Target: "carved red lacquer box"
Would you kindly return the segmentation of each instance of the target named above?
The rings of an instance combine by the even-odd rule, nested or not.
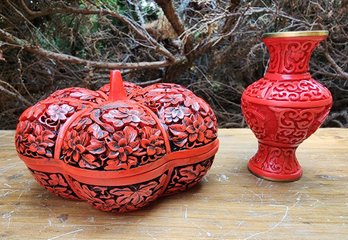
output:
[[[85,200],[94,207],[103,211],[124,212],[138,209],[147,205],[159,197],[186,190],[198,183],[210,168],[219,145],[217,137],[217,122],[213,112],[207,103],[187,89],[175,84],[157,84],[143,88],[131,83],[123,82],[119,71],[112,71],[111,76],[111,83],[96,91],[80,88],[70,88],[58,91],[26,110],[20,117],[16,132],[15,141],[18,154],[28,167],[39,184],[54,194],[68,199]]]
[[[263,39],[270,53],[270,59],[265,76],[248,87],[242,95],[242,110],[247,123],[258,139],[259,145],[257,153],[251,159],[248,164],[249,170],[256,175],[266,179],[277,181],[293,181],[299,179],[302,174],[302,170],[295,156],[295,152],[300,143],[301,143],[317,130],[328,114],[332,104],[332,96],[328,89],[313,79],[309,72],[309,61],[314,48],[329,35],[327,31],[301,31],[299,32],[283,32],[266,34]]]

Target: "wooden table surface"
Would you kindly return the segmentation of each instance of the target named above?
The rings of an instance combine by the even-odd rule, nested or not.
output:
[[[348,239],[348,129],[320,129],[299,147],[298,158],[304,170],[304,175],[299,181],[291,183],[276,183],[260,179],[249,173],[246,167],[247,162],[256,150],[256,140],[249,129],[220,129],[219,136],[221,143],[219,151],[212,167],[200,185],[187,192],[162,199],[143,210],[121,215],[101,212],[90,207],[85,202],[68,201],[52,195],[36,183],[22,161],[17,157],[13,142],[14,131],[0,131],[0,239],[175,239],[342,239]]]

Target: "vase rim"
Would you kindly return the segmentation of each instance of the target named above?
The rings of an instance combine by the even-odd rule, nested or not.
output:
[[[313,31],[295,31],[277,32],[272,32],[266,33],[261,37],[264,38],[279,38],[296,37],[300,37],[319,36],[328,36],[328,33],[330,33],[326,30],[315,30]]]

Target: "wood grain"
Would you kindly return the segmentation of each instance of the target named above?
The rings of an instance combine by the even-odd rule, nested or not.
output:
[[[14,131],[0,131],[0,239],[316,239],[348,239],[348,129],[320,129],[298,149],[298,158],[304,170],[304,175],[299,181],[291,183],[276,183],[260,179],[249,173],[246,167],[247,162],[256,150],[256,139],[248,129],[219,129],[221,145],[212,168],[201,184],[190,191],[161,199],[150,207],[143,210],[122,215],[117,215],[98,211],[81,202],[65,200],[52,195],[38,185],[32,177],[22,161],[17,157],[13,142]]]

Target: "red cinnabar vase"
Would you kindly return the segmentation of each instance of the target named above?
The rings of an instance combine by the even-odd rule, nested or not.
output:
[[[123,82],[119,71],[112,71],[111,76],[111,84],[107,84],[97,91],[80,88],[70,88],[57,91],[44,100],[26,110],[20,117],[16,132],[15,141],[18,155],[25,163],[39,184],[54,194],[68,199],[85,200],[94,207],[103,211],[124,212],[142,208],[162,196],[184,191],[198,183],[210,168],[219,144],[217,137],[217,122],[213,112],[209,105],[190,91],[176,84],[158,84],[143,88],[131,83]]]
[[[263,40],[269,51],[270,59],[265,76],[249,86],[242,95],[242,110],[246,121],[258,140],[258,152],[249,160],[248,167],[251,172],[260,177],[275,181],[293,181],[299,179],[302,174],[302,170],[296,158],[295,152],[300,143],[301,143],[317,130],[328,114],[332,104],[332,97],[328,89],[313,79],[309,72],[309,61],[312,53],[316,46],[327,37],[328,31],[301,31],[297,32],[282,32],[265,34]]]

